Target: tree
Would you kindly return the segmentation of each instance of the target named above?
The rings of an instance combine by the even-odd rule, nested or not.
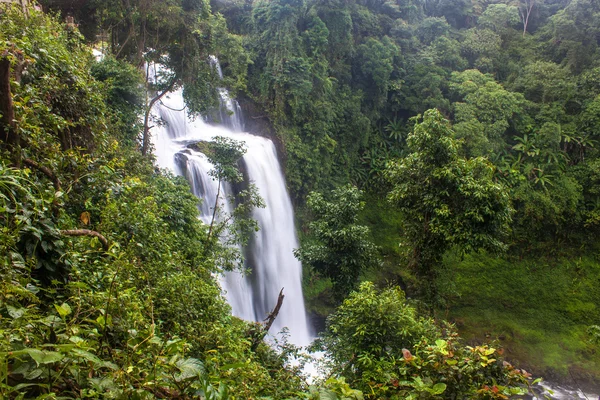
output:
[[[453,72],[451,77],[450,86],[451,91],[460,101],[453,103],[455,127],[454,128],[459,138],[464,139],[463,145],[468,155],[486,155],[491,152],[499,152],[505,145],[504,134],[518,116],[525,116],[523,111],[525,100],[521,94],[508,91],[493,79],[491,75],[483,74],[477,70],[469,70],[461,72]]]
[[[294,252],[297,258],[331,280],[333,284],[334,295],[341,301],[356,285],[359,275],[366,270],[379,264],[377,249],[369,239],[369,229],[357,223],[358,212],[364,207],[364,203],[360,201],[361,191],[350,185],[333,191],[331,200],[327,201],[322,194],[314,192],[309,195],[307,201],[308,207],[314,216],[314,220],[309,224],[310,234],[309,240]]]
[[[444,16],[451,25],[456,28],[463,28],[469,25],[469,15],[472,13],[473,5],[471,0],[422,0],[424,11],[427,16],[440,17]]]
[[[429,45],[437,38],[442,37],[446,37],[451,28],[444,17],[429,17],[421,21],[417,27],[415,32],[422,44]]]
[[[523,71],[513,84],[515,90],[522,92],[527,99],[535,102],[548,104],[553,102],[557,102],[564,106],[569,100],[573,98],[577,91],[576,84],[568,70],[555,63],[542,61],[536,61],[526,66]]]
[[[465,252],[481,249],[500,251],[506,246],[499,240],[506,231],[511,218],[511,209],[508,195],[504,187],[493,180],[494,168],[488,160],[481,157],[470,159],[460,157],[458,153],[458,143],[448,121],[436,109],[426,111],[421,121],[416,124],[414,130],[408,137],[407,142],[410,153],[406,158],[391,162],[386,171],[386,177],[393,187],[387,196],[391,203],[399,207],[405,213],[405,233],[413,250],[409,264],[427,285],[426,296],[430,301],[437,300],[436,283],[444,252],[453,246]]]
[[[520,17],[523,24],[523,38],[527,32],[527,29],[532,11],[535,4],[535,0],[519,0],[519,4],[518,8]]]
[[[444,36],[440,36],[433,41],[432,44],[423,51],[424,58],[429,58],[437,65],[449,71],[464,70],[468,63],[460,54],[460,44],[457,40]]]
[[[215,224],[217,220],[222,183],[227,182],[234,184],[241,182],[243,177],[237,166],[237,162],[242,158],[246,151],[245,147],[241,142],[225,137],[215,137],[213,141],[209,143],[208,147],[207,156],[209,160],[213,165],[213,169],[209,173],[213,179],[217,180],[217,192],[207,239],[207,243],[210,241]]]
[[[464,39],[461,46],[463,54],[469,61],[471,65],[481,70],[485,67],[487,69],[491,69],[494,65],[494,60],[500,53],[502,42],[502,38],[495,32],[489,29],[483,29],[473,28],[466,31]]]
[[[393,104],[392,107],[398,110],[406,110],[412,115],[423,112],[430,108],[437,108],[445,110],[450,110],[450,103],[444,96],[443,92],[447,89],[448,72],[444,69],[437,66],[424,63],[417,63],[408,67],[403,77],[405,83],[392,92],[391,96]]]
[[[144,78],[140,71],[130,64],[116,59],[110,56],[105,56],[103,59],[92,64],[91,71],[92,76],[98,81],[104,83],[107,96],[106,101],[107,105],[115,116],[115,122],[118,126],[118,130],[121,140],[133,145],[137,142],[140,126],[139,116],[144,113],[146,95],[143,84]]]
[[[568,2],[565,7],[549,18],[548,23],[541,28],[542,37],[546,38],[546,51],[554,61],[570,68],[573,72],[578,73],[594,64],[598,47],[598,41],[591,39],[600,33],[600,4],[594,0],[576,0]]]
[[[479,26],[483,28],[488,28],[504,37],[519,21],[519,10],[514,6],[503,4],[490,4],[479,18]]]
[[[210,142],[199,142],[194,146],[206,155],[213,167],[208,173],[217,183],[217,191],[214,201],[211,220],[205,242],[205,255],[210,252],[224,254],[220,258],[221,266],[226,269],[231,269],[235,267],[235,263],[239,256],[236,245],[245,245],[250,235],[259,229],[255,220],[250,217],[251,211],[256,207],[264,207],[264,203],[255,185],[249,184],[243,189],[237,192],[234,198],[227,199],[222,196],[222,186],[226,183],[233,185],[243,183],[243,175],[239,168],[239,163],[246,151],[244,143],[225,137],[217,136]],[[223,212],[223,202],[228,202],[235,205],[229,215]]]
[[[18,156],[14,158],[13,162],[18,166],[20,165],[20,137],[16,132],[16,125],[14,121],[14,109],[12,99],[10,79],[11,77],[11,61],[8,55],[7,49],[0,49],[4,53],[0,59],[0,138],[5,144],[7,149]]]
[[[381,41],[371,38],[357,48],[360,70],[365,79],[366,89],[371,88],[375,89],[375,93],[374,97],[377,103],[378,95],[383,98],[386,96],[390,82],[390,77],[394,69],[394,58],[399,52],[399,50],[389,37],[384,37]]]

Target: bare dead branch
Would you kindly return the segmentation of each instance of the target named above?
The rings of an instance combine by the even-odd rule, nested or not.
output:
[[[276,306],[273,310],[267,317],[264,321],[266,321],[265,328],[265,332],[268,332],[279,313],[280,310],[285,296],[283,293],[283,288],[282,288],[279,294]]]
[[[103,235],[98,232],[86,229],[76,229],[74,230],[61,230],[60,233],[66,236],[85,236],[96,237],[101,243],[105,251],[109,249],[108,241]]]

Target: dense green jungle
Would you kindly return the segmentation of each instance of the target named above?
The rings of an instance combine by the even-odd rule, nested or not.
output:
[[[590,0],[42,0],[38,6],[25,1],[0,2],[0,399],[491,399],[532,398],[540,378],[598,394],[600,388],[600,1]],[[241,267],[243,255],[233,243],[247,244],[257,228],[250,211],[265,204],[251,190],[228,217],[207,223],[198,220],[198,202],[186,180],[156,166],[151,137],[161,123],[150,112],[168,93],[181,89],[188,113],[218,120],[219,90],[224,86],[239,101],[251,132],[270,137],[276,144],[294,207],[300,245],[293,253],[302,263],[305,304],[317,336],[309,349],[296,346],[283,335],[265,342],[277,310],[258,323],[234,317],[218,283],[218,274]],[[244,145],[226,139],[198,145],[215,166],[211,176],[220,182],[238,182]],[[318,375],[308,378],[311,351],[321,353]],[[148,65],[157,66],[157,79],[148,79]],[[223,77],[216,72],[214,57],[220,61]]]

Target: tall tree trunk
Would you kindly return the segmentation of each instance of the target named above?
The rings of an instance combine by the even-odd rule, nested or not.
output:
[[[0,139],[5,143],[5,147],[12,153],[13,162],[16,166],[20,166],[20,137],[17,132],[16,127],[10,82],[11,68],[9,57],[5,56],[0,59]]]
[[[135,22],[133,18],[134,9],[131,5],[130,0],[123,0],[122,4],[124,8],[126,22],[128,27],[128,34],[123,43],[119,43],[119,49],[116,54],[114,58],[118,58],[125,49],[123,57],[130,61],[137,61],[130,58],[137,56],[137,51],[134,55],[130,50],[129,52],[125,50],[126,47],[130,41],[134,41],[134,46],[137,45],[136,33]]]
[[[144,65],[144,53],[146,44],[146,17],[145,13],[142,13],[142,20],[140,24],[140,31],[137,37],[137,41],[136,45],[137,49],[136,54],[136,63],[139,69],[143,69]]]
[[[529,19],[533,8],[535,3],[535,0],[521,0],[525,2],[519,7],[519,9],[523,24],[523,37],[525,37],[527,31]]]

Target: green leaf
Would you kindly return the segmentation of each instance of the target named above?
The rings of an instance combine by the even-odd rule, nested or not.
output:
[[[82,349],[76,348],[74,348],[71,352],[79,357],[80,357],[95,364],[101,363],[103,361],[95,355],[89,352]]]
[[[26,311],[26,309],[25,308],[21,308],[17,309],[17,308],[11,306],[7,306],[7,310],[9,314],[13,319],[17,319],[23,316]]]
[[[62,360],[64,357],[61,353],[50,351],[35,349],[25,349],[19,352],[27,354],[35,361],[38,366],[40,365],[51,364]],[[18,352],[14,352],[14,354]]]
[[[242,362],[238,362],[240,363],[236,363],[226,364],[221,367],[221,370],[237,369],[246,366],[246,363]]]
[[[44,370],[40,368],[36,368],[34,369],[29,371],[22,376],[27,380],[34,380],[38,378],[43,374]]]
[[[35,383],[21,383],[11,388],[12,393],[13,392],[17,392],[18,393],[23,389],[36,386],[39,386],[39,384]]]
[[[446,389],[446,384],[442,383],[438,383],[434,385],[431,392],[432,394],[437,395],[443,393]]]
[[[66,303],[61,304],[63,305],[54,305],[57,311],[61,317],[62,318],[66,317],[67,315],[71,314],[72,311],[70,306]]]
[[[319,392],[319,396],[320,400],[339,400],[338,396],[333,392],[332,391],[323,389]]]
[[[187,358],[178,360],[175,365],[181,372],[175,376],[175,381],[179,382],[186,379],[200,375],[204,375],[205,371],[203,363],[199,360],[194,358]]]

